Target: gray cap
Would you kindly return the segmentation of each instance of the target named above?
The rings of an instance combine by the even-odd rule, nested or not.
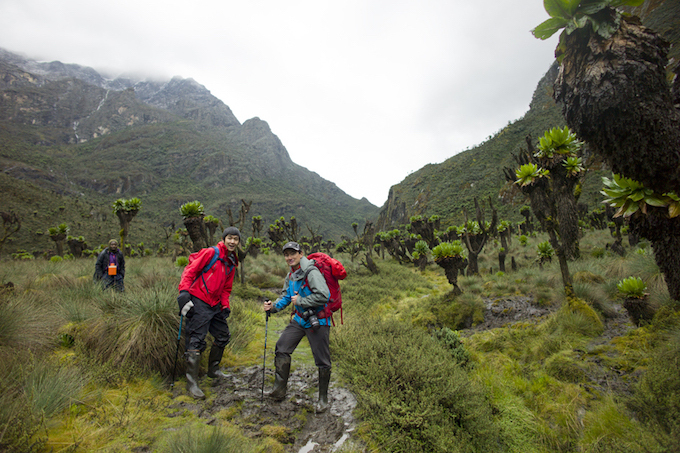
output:
[[[239,239],[241,238],[240,231],[235,227],[231,226],[224,229],[222,236],[223,241],[224,239],[227,235],[234,235],[239,237]]]
[[[294,250],[298,252],[301,252],[301,248],[299,244],[296,242],[289,242],[284,245],[282,250],[284,251],[288,249],[290,249]]]

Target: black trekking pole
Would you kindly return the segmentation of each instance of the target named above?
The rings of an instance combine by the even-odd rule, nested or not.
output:
[[[171,389],[174,388],[175,378],[176,368],[178,356],[178,352],[180,343],[182,326],[183,314],[182,316],[181,314],[180,319],[177,342],[176,353],[174,363],[172,378]]]
[[[263,368],[262,389],[262,395],[261,400],[263,403],[264,399],[264,390],[265,380],[266,358],[266,348],[267,340],[268,324],[268,320],[270,315],[270,311],[266,311],[266,323],[265,330],[264,349]]]

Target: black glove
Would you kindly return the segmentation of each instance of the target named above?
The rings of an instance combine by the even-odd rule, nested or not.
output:
[[[227,318],[228,319],[231,313],[231,312],[230,308],[223,308],[221,313],[224,315],[225,322]]]
[[[182,290],[177,298],[177,299],[180,315],[182,310],[186,304],[187,303],[192,300],[191,299],[191,295],[188,291],[184,290],[183,291]],[[186,314],[187,318],[192,316],[193,314],[193,309],[188,313]]]

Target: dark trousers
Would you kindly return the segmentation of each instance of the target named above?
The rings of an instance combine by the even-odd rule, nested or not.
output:
[[[186,351],[195,350],[202,352],[206,349],[206,344],[205,339],[208,332],[213,336],[215,345],[223,349],[229,342],[231,337],[228,325],[226,321],[226,312],[223,312],[220,304],[213,307],[195,297],[191,297],[194,305],[191,311],[194,314],[187,318],[186,329]]]
[[[123,292],[124,290],[124,281],[123,276],[119,275],[114,276],[110,276],[107,274],[102,275],[102,285],[103,289],[107,289],[113,286],[117,290]]]
[[[330,326],[320,326],[318,330],[302,328],[297,322],[292,320],[284,330],[276,344],[275,351],[276,356],[290,356],[294,351],[303,337],[307,336],[315,361],[316,366],[320,368],[331,368],[331,361],[329,344]]]

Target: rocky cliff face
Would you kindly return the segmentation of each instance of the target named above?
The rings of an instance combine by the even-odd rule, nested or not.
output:
[[[0,169],[6,176],[38,185],[45,190],[64,195],[81,196],[90,192],[100,195],[109,203],[112,196],[119,198],[138,196],[153,200],[154,217],[176,217],[178,204],[200,198],[209,213],[217,214],[230,206],[237,208],[241,198],[254,201],[252,215],[271,214],[265,221],[272,221],[282,215],[295,215],[300,223],[313,221],[315,228],[322,225],[337,238],[340,232],[350,234],[352,222],[362,222],[377,215],[377,208],[365,200],[353,199],[328,181],[292,161],[285,147],[266,122],[256,117],[240,123],[227,105],[194,80],[176,77],[168,81],[138,80],[127,78],[108,79],[90,68],[57,62],[44,63],[33,61],[0,49]]]

